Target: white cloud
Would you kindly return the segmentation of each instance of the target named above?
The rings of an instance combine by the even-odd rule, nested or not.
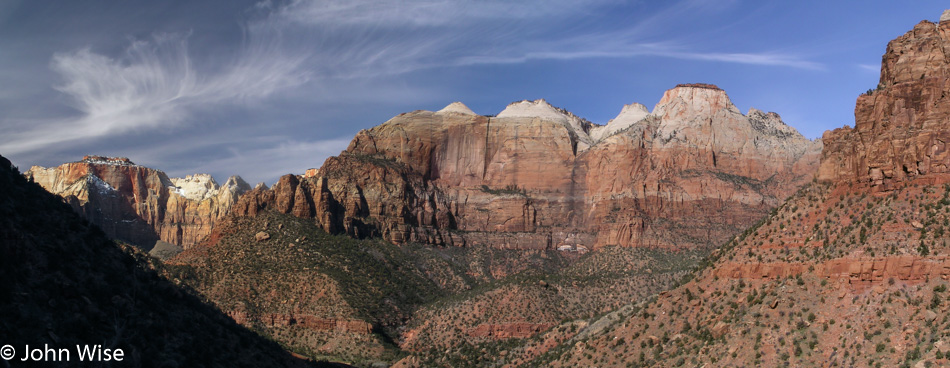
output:
[[[121,56],[114,58],[103,55],[86,48],[77,51],[54,54],[50,63],[51,70],[58,74],[62,82],[54,87],[68,97],[69,104],[79,113],[74,117],[33,122],[32,129],[8,135],[0,143],[0,149],[7,154],[14,154],[47,148],[52,145],[76,142],[135,131],[174,127],[186,121],[195,111],[219,104],[243,102],[267,97],[279,91],[300,85],[308,80],[309,74],[302,68],[306,55],[288,55],[278,48],[279,40],[258,34],[226,65],[220,66],[215,70],[199,70],[189,57],[188,35],[157,34],[151,40],[133,40]]]
[[[563,60],[649,56],[818,70],[824,66],[796,54],[767,51],[751,52],[725,52],[686,46],[674,38],[691,38],[689,29],[675,26],[735,6],[736,1],[684,0],[625,24],[612,27],[585,22],[583,14],[602,11],[623,1],[605,0],[570,1],[566,0],[532,0],[515,2],[494,0],[422,0],[412,1],[390,0],[296,0],[282,8],[274,9],[271,21],[284,27],[300,27],[310,34],[315,49],[314,64],[320,74],[330,78],[368,78],[406,73],[429,68],[495,64],[514,64],[537,60]]]
[[[303,24],[325,27],[332,26],[371,26],[392,27],[415,26],[456,26],[481,22],[486,20],[509,19],[522,21],[528,19],[559,16],[567,14],[576,16],[595,6],[620,2],[616,0],[524,0],[520,1],[498,0],[367,0],[360,1],[345,0],[295,0],[278,12],[282,17]]]
[[[824,70],[824,65],[820,63],[805,60],[796,55],[767,52],[761,53],[708,53],[682,52],[673,52],[665,54],[660,54],[660,56],[666,56],[676,58],[713,61],[721,62],[770,66],[778,66],[795,68],[799,69]]]
[[[882,67],[878,64],[874,65],[868,64],[857,64],[857,66],[860,70],[871,73],[879,73]]]

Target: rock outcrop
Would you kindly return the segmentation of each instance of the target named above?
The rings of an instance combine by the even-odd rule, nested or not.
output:
[[[651,113],[639,104],[628,105],[607,126],[597,126],[543,100],[514,102],[496,117],[478,116],[458,102],[438,112],[418,111],[402,114],[373,129],[360,131],[341,155],[329,158],[319,170],[309,170],[305,176],[284,176],[272,189],[258,188],[242,198],[235,207],[237,214],[253,215],[266,208],[313,219],[326,230],[360,236],[380,236],[395,243],[418,242],[442,245],[479,245],[523,249],[588,249],[608,245],[680,248],[718,244],[754,221],[812,177],[822,144],[803,137],[774,114],[752,110],[743,116],[719,87],[703,85],[681,85],[667,92]]]
[[[825,133],[823,139],[826,146],[818,176],[822,181],[851,182],[872,186],[874,191],[889,191],[900,187],[910,180],[927,175],[936,182],[950,182],[950,150],[946,147],[950,139],[950,127],[945,123],[950,117],[950,29],[950,22],[934,23],[924,20],[906,34],[890,42],[882,59],[881,77],[877,88],[858,97],[855,109],[855,128],[846,127]]]
[[[531,337],[542,331],[548,330],[555,325],[553,323],[541,324],[522,322],[512,322],[514,323],[492,324],[481,324],[469,332],[470,336],[484,338],[490,338],[499,340],[515,338],[526,338]]]
[[[217,222],[227,215],[239,196],[250,189],[249,185],[237,176],[229,178],[225,185],[219,186],[209,175],[200,174],[183,178],[169,178],[164,172],[137,165],[126,158],[87,156],[80,161],[49,168],[34,166],[24,175],[47,190],[62,197],[78,212],[105,231],[110,236],[150,250],[158,239],[187,249],[208,235]]]

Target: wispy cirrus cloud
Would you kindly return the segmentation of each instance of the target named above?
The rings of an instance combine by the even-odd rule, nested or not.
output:
[[[171,128],[186,122],[195,111],[222,104],[239,104],[265,98],[279,91],[301,85],[309,79],[309,72],[302,67],[307,57],[304,52],[290,54],[280,48],[276,35],[256,34],[227,64],[211,68],[197,68],[189,53],[188,34],[155,34],[148,40],[133,40],[120,56],[110,57],[96,52],[87,47],[75,51],[54,53],[49,68],[59,76],[60,82],[53,87],[67,98],[67,103],[78,113],[72,117],[54,118],[30,122],[34,128],[7,135],[0,143],[0,149],[8,155],[43,149],[50,146],[75,143],[91,139],[137,131]]]
[[[523,21],[541,18],[559,17],[569,15],[576,17],[595,9],[600,6],[621,3],[619,0],[528,0],[518,1],[496,0],[364,0],[360,1],[342,0],[293,0],[289,4],[275,7],[271,1],[260,2],[258,7],[275,8],[279,17],[302,24],[323,27],[358,26],[391,27],[428,27],[445,26],[456,27],[497,20],[512,20]]]
[[[345,1],[296,0],[282,7],[267,5],[273,12],[272,21],[288,28],[295,27],[312,36],[311,41],[320,52],[315,56],[315,64],[321,65],[325,76],[333,78],[365,78],[399,74],[430,68],[496,64],[514,64],[540,60],[565,60],[654,56],[681,59],[817,70],[823,69],[823,65],[793,53],[772,51],[744,52],[729,52],[692,47],[672,37],[690,39],[690,35],[665,30],[696,18],[734,6],[736,1],[688,0],[673,4],[654,14],[648,14],[632,22],[613,27],[583,22],[583,14],[607,11],[623,1],[609,0],[569,1],[565,0],[497,1],[453,1],[435,0],[407,1],[387,0]],[[664,36],[673,32],[677,36]]]
[[[870,73],[879,73],[881,69],[881,65],[863,64],[858,64],[856,65],[859,70],[864,71]]]

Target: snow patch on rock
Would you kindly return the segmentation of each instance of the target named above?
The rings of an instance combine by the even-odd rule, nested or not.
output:
[[[104,181],[100,178],[91,174],[86,176],[87,182],[91,188],[95,188],[98,193],[102,194],[106,194],[113,195],[117,190],[109,184]]]

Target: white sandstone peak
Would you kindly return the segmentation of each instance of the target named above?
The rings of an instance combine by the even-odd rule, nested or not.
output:
[[[543,120],[556,122],[562,124],[573,132],[581,143],[579,150],[585,149],[592,144],[588,131],[590,128],[590,122],[580,118],[566,110],[559,108],[553,106],[543,99],[533,100],[535,101],[526,100],[510,103],[502,112],[497,115],[497,118],[537,118]]]
[[[633,103],[624,106],[619,114],[615,118],[608,121],[606,125],[594,127],[590,133],[591,137],[594,141],[598,141],[619,131],[626,129],[647,117],[651,113],[645,105],[638,103]]]
[[[220,187],[222,188],[234,191],[240,194],[252,190],[251,186],[242,178],[239,176],[235,175],[230,177],[229,177],[225,184]]]
[[[180,178],[169,178],[173,186],[170,188],[176,193],[188,199],[199,201],[215,196],[219,187],[210,174],[195,174]]]
[[[539,99],[532,101],[526,100],[510,103],[503,111],[497,115],[498,118],[513,117],[535,117],[550,120],[554,120],[566,123],[570,117],[564,112],[556,108],[543,99]]]
[[[636,103],[632,103],[624,106],[618,116],[608,122],[606,126],[611,127],[617,127],[617,130],[625,128],[641,120],[651,113],[644,104]]]
[[[469,115],[478,115],[471,110],[471,109],[461,102],[453,102],[444,108],[438,111],[437,113],[443,113],[441,114],[449,113],[453,113]]]
[[[774,112],[766,112],[752,107],[746,115],[752,124],[753,128],[762,133],[777,136],[801,136],[800,132],[788,125],[781,119],[780,115]]]
[[[941,23],[945,21],[950,20],[950,9],[946,9],[942,14],[939,20]]]
[[[720,110],[727,110],[730,112],[741,114],[729,98],[725,91],[714,85],[706,84],[681,84],[672,89],[666,91],[661,99],[656,105],[653,110],[653,114],[657,116],[674,115],[696,116],[701,115],[708,115]]]

